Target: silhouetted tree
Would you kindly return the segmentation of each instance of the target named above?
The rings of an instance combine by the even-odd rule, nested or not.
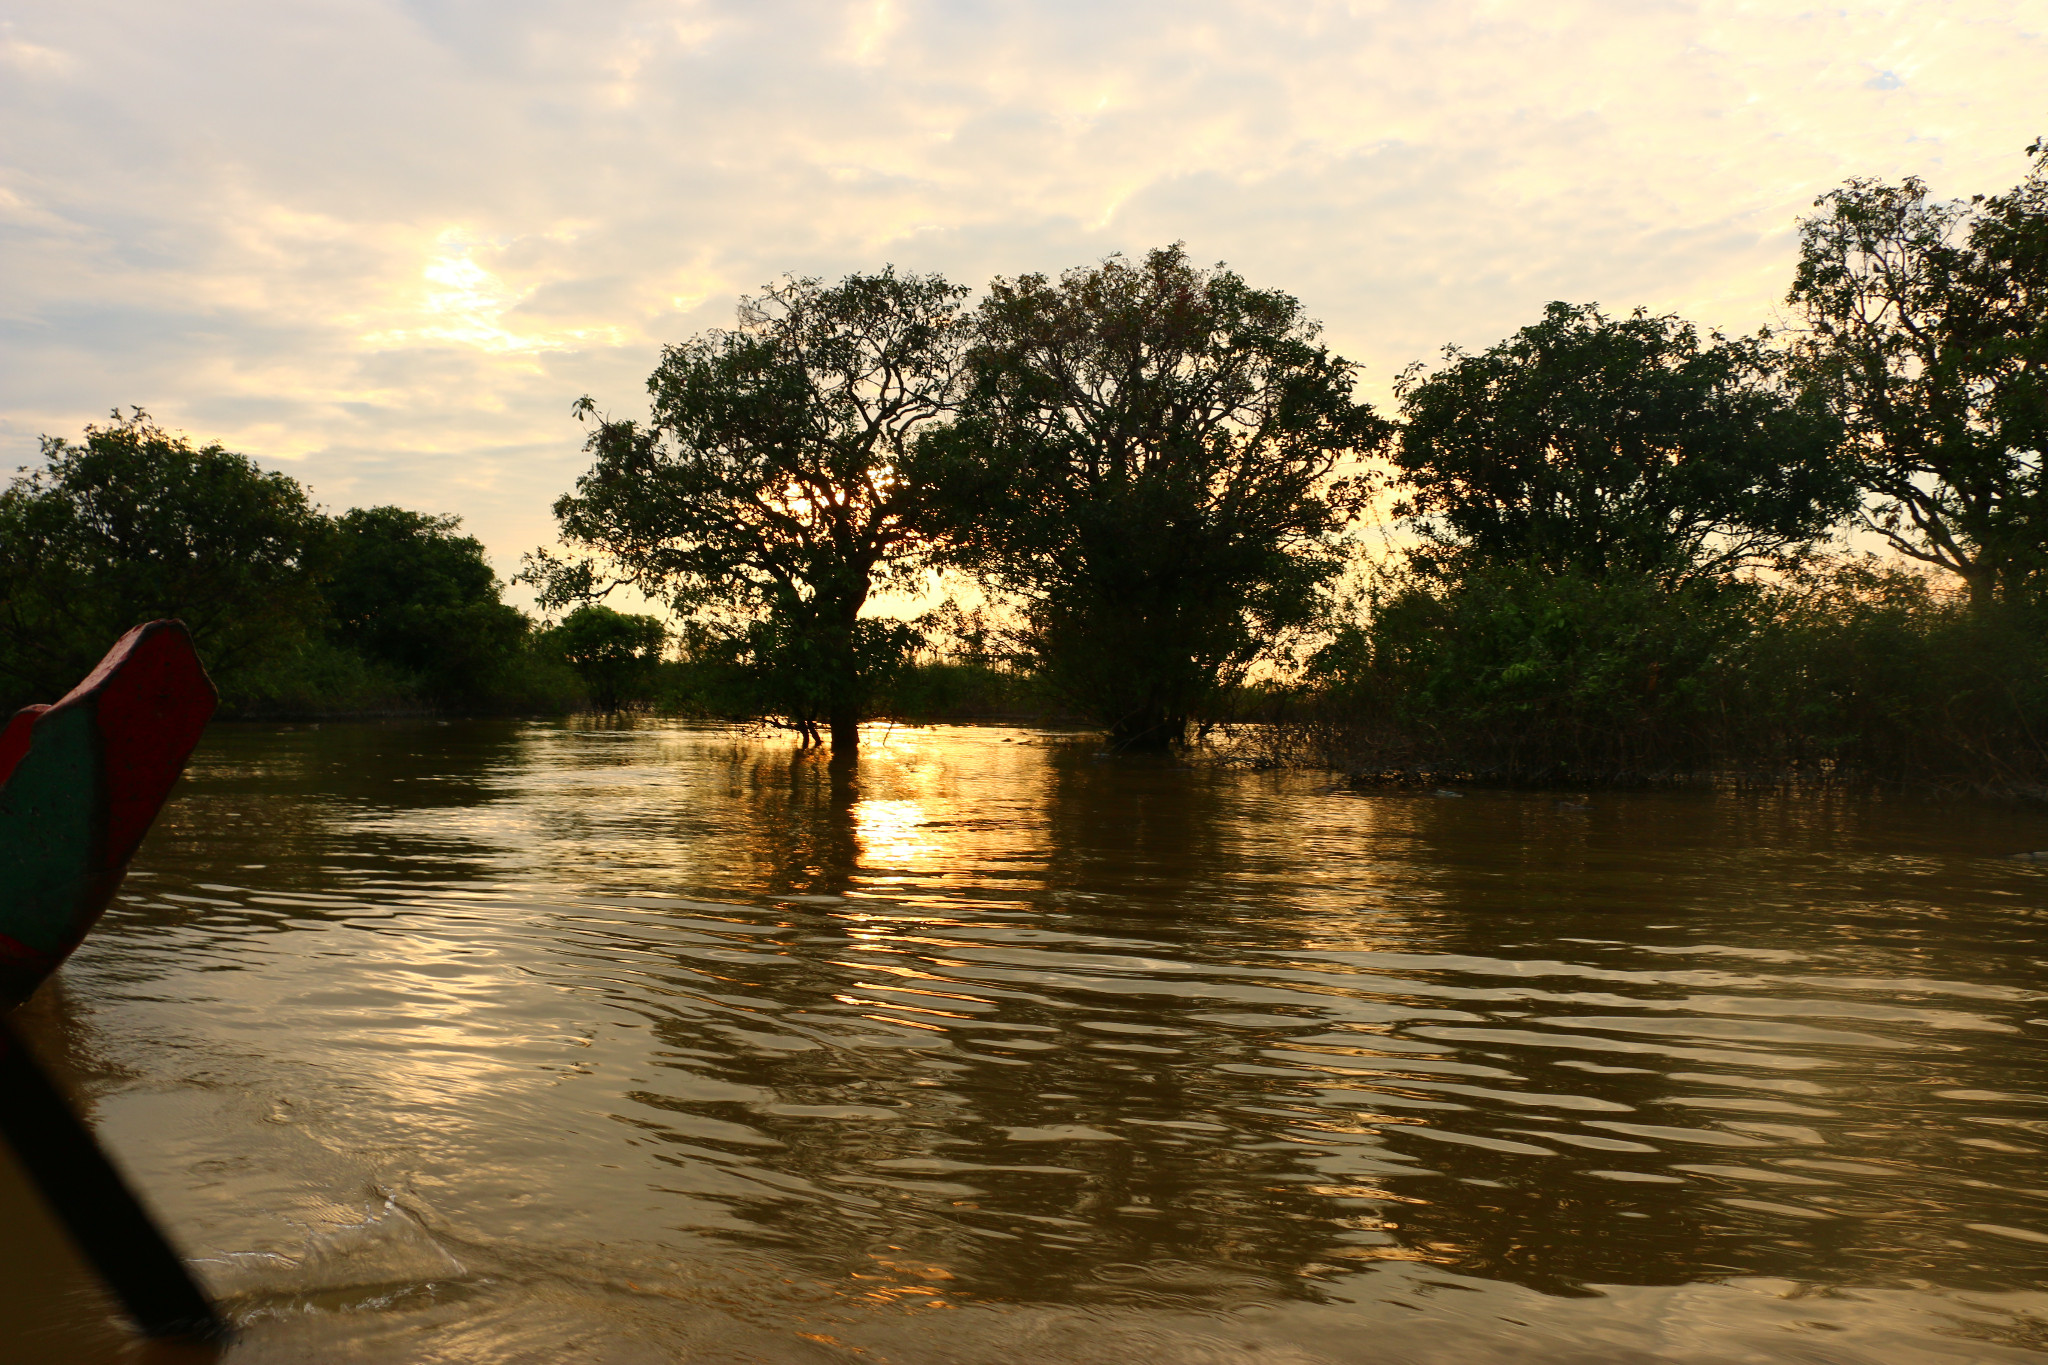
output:
[[[1445,367],[1428,374],[1412,365],[1397,382],[1405,422],[1395,454],[1405,498],[1396,510],[1419,519],[1428,542],[1413,558],[1424,571],[1450,579],[1479,564],[1521,563],[1549,572],[1645,574],[1665,581],[1721,573],[1768,558],[1822,534],[1854,506],[1854,485],[1839,453],[1840,427],[1823,403],[1782,383],[1783,360],[1760,340],[1711,337],[1703,344],[1691,323],[1642,311],[1612,319],[1593,307],[1552,303],[1542,320],[1478,355],[1448,347]]]
[[[1895,185],[1861,177],[1819,198],[1815,215],[1801,221],[1801,260],[1787,301],[1801,308],[1808,328],[1799,346],[1806,370],[1831,391],[1848,424],[1863,484],[1878,500],[1867,522],[1902,553],[1960,576],[1978,606],[2034,586],[2048,565],[2048,490],[2042,461],[2048,453],[2048,142],[2034,143],[2029,177],[2006,194],[1960,201],[1934,201],[1917,177]]]
[[[889,268],[830,286],[796,277],[740,304],[739,325],[669,347],[649,382],[654,407],[649,424],[598,419],[588,443],[594,465],[554,507],[564,541],[595,555],[575,562],[537,551],[522,577],[540,584],[543,603],[562,606],[627,583],[687,614],[724,613],[733,624],[723,638],[744,642],[734,657],[756,674],[778,718],[812,737],[824,721],[835,751],[853,751],[878,673],[893,666],[908,644],[908,631],[860,615],[877,587],[911,585],[928,558],[928,492],[905,468],[905,457],[919,433],[943,419],[954,401],[966,341],[956,316],[963,291],[935,275],[902,277]],[[586,397],[578,414],[594,419],[595,407]]]
[[[1177,244],[1134,262],[1114,255],[1096,267],[995,281],[977,316],[972,388],[961,422],[925,444],[920,456],[949,489],[956,559],[1023,604],[1025,656],[1076,709],[1102,722],[1118,748],[1161,748],[1181,743],[1198,704],[1315,615],[1324,589],[1342,569],[1340,534],[1364,502],[1365,482],[1343,463],[1381,448],[1389,426],[1353,397],[1355,367],[1320,344],[1317,326],[1285,292],[1253,289],[1227,267],[1196,268]]]
[[[338,639],[371,660],[394,666],[417,680],[422,693],[443,706],[480,702],[523,646],[529,624],[523,614],[500,600],[500,585],[477,538],[459,535],[460,517],[427,515],[393,506],[352,509],[334,522],[333,575],[326,589]]]
[[[543,632],[536,645],[568,662],[588,689],[595,709],[611,714],[648,698],[668,631],[657,617],[622,613],[599,604],[588,604],[571,611],[559,625]]]

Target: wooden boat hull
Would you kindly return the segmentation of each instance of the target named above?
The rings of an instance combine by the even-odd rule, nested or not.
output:
[[[117,890],[134,853],[178,777],[218,701],[182,622],[159,621],[137,627],[122,638],[93,672],[55,705],[25,708],[0,733],[0,1011],[24,1000],[80,942]]]

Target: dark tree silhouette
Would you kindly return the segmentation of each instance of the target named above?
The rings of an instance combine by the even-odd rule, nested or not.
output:
[[[214,444],[200,446],[167,433],[137,409],[102,426],[88,425],[82,441],[44,437],[41,467],[23,474],[0,494],[0,692],[25,700],[54,700],[88,671],[117,637],[136,624],[156,618],[182,618],[223,694],[232,695],[317,630],[324,609],[319,589],[327,524],[298,482]]]
[[[529,624],[521,612],[500,600],[500,586],[480,540],[459,534],[460,517],[425,514],[393,506],[352,509],[335,520],[331,579],[326,588],[338,639],[370,659],[394,666],[416,680],[425,696],[441,705],[473,704],[484,699],[524,646]]]
[[[775,717],[813,739],[823,721],[835,751],[853,751],[878,678],[895,665],[911,642],[907,628],[861,616],[877,587],[911,585],[928,559],[928,490],[906,472],[906,456],[919,434],[944,418],[954,401],[966,340],[956,317],[962,290],[937,277],[884,271],[826,285],[796,277],[740,304],[739,324],[668,348],[648,384],[654,406],[648,424],[598,419],[588,442],[594,465],[554,507],[564,541],[595,556],[569,561],[542,550],[530,557],[522,578],[540,585],[543,604],[559,607],[627,583],[689,615],[712,614]],[[595,420],[595,406],[586,397],[578,414]]]
[[[1317,612],[1324,589],[1342,569],[1341,532],[1363,503],[1366,483],[1346,462],[1379,449],[1389,426],[1353,397],[1355,367],[1319,343],[1319,328],[1287,293],[1252,289],[1227,267],[1196,268],[1177,244],[1134,262],[1115,255],[1096,267],[996,281],[977,313],[972,386],[961,421],[923,451],[951,492],[956,559],[1023,604],[1025,654],[1070,704],[1102,723],[1119,749],[1179,745],[1196,706]]]
[[[1430,375],[1410,366],[1397,385],[1406,421],[1396,453],[1405,499],[1398,510],[1418,518],[1431,544],[1416,556],[1422,568],[1451,577],[1477,564],[1526,563],[1548,572],[1637,573],[1673,581],[1748,565],[1819,536],[1853,506],[1854,486],[1839,453],[1839,424],[1821,402],[1782,383],[1783,360],[1760,340],[1711,337],[1703,344],[1693,326],[1673,316],[1607,317],[1595,307],[1552,303],[1542,320],[1478,355],[1447,348],[1447,365]]]
[[[2029,177],[2006,194],[1960,201],[1934,201],[1917,177],[1896,185],[1858,178],[1816,200],[1819,212],[1801,222],[1801,262],[1787,301],[1801,308],[1808,327],[1798,347],[1807,372],[1829,389],[1846,417],[1863,484],[1877,499],[1867,523],[1902,553],[1960,576],[1978,606],[2036,590],[2048,564],[2048,488],[2042,460],[2048,453],[2048,142],[2034,143]]]

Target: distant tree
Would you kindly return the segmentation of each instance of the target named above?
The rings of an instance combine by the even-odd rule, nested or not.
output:
[[[368,658],[408,673],[427,697],[443,705],[473,705],[485,700],[498,678],[522,648],[529,624],[523,614],[500,600],[500,585],[477,538],[459,535],[460,517],[431,515],[391,506],[352,509],[336,520],[328,597],[338,638]]]
[[[1316,612],[1323,590],[1342,569],[1340,535],[1367,495],[1358,474],[1341,477],[1343,463],[1381,448],[1389,426],[1353,397],[1354,365],[1329,352],[1295,297],[1250,287],[1227,267],[1196,268],[1177,244],[1133,262],[1118,255],[1055,280],[1037,274],[995,281],[977,314],[972,387],[961,422],[924,445],[919,465],[949,490],[955,558],[1023,604],[1025,655],[1070,705],[1102,722],[1118,749],[1156,749],[1181,744],[1197,706]]]
[[[1760,340],[1711,337],[1703,344],[1691,323],[1642,311],[1611,319],[1594,307],[1552,303],[1542,320],[1478,355],[1448,347],[1445,367],[1428,375],[1414,365],[1396,383],[1405,422],[1395,454],[1404,499],[1396,511],[1418,518],[1427,540],[1413,558],[1426,572],[1452,578],[1478,564],[1515,563],[1591,576],[1630,572],[1671,581],[1757,563],[1820,535],[1853,507],[1854,488],[1839,452],[1840,426],[1821,402],[1782,383],[1782,360]]]
[[[904,459],[918,435],[943,419],[954,402],[965,341],[956,315],[963,292],[936,275],[901,275],[888,268],[829,286],[798,277],[741,302],[738,325],[667,348],[648,385],[654,404],[649,424],[598,419],[588,442],[594,465],[554,507],[564,541],[593,555],[573,561],[539,550],[522,576],[538,584],[544,605],[567,605],[627,583],[686,614],[724,613],[739,662],[754,673],[774,716],[812,739],[824,724],[835,752],[856,749],[859,723],[870,711],[876,679],[901,660],[910,632],[861,615],[876,589],[912,585],[930,553],[928,489],[908,475]],[[578,415],[594,420],[595,407],[586,397]]]
[[[599,604],[587,604],[569,612],[560,624],[542,633],[538,646],[568,663],[584,683],[597,710],[609,714],[648,699],[668,633],[661,620],[651,616],[627,614]]]
[[[44,436],[41,467],[24,470],[0,496],[0,688],[20,699],[53,701],[87,672],[115,639],[135,624],[157,618],[180,617],[190,626],[203,659],[230,703],[255,686],[266,668],[292,653],[317,625],[323,612],[319,584],[326,523],[296,481],[213,444],[195,447],[184,436],[171,436],[138,408],[101,426],[87,425],[82,442]]]
[[[2048,566],[2048,290],[2048,142],[2034,143],[2029,177],[2006,194],[1960,201],[1934,201],[1917,177],[1896,185],[1858,178],[1816,200],[1817,214],[1801,221],[1801,261],[1787,301],[1802,309],[1807,327],[1799,348],[1807,371],[1830,390],[1846,417],[1863,484],[1877,499],[1868,523],[1902,553],[1958,575],[1978,605],[2033,589]]]

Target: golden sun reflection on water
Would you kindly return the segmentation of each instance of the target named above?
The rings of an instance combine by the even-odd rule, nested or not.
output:
[[[950,850],[945,842],[926,827],[926,809],[916,800],[872,799],[855,802],[852,812],[860,860],[864,866],[878,871],[870,873],[870,880],[886,885],[887,874],[876,875],[882,869],[910,873],[938,866]]]

